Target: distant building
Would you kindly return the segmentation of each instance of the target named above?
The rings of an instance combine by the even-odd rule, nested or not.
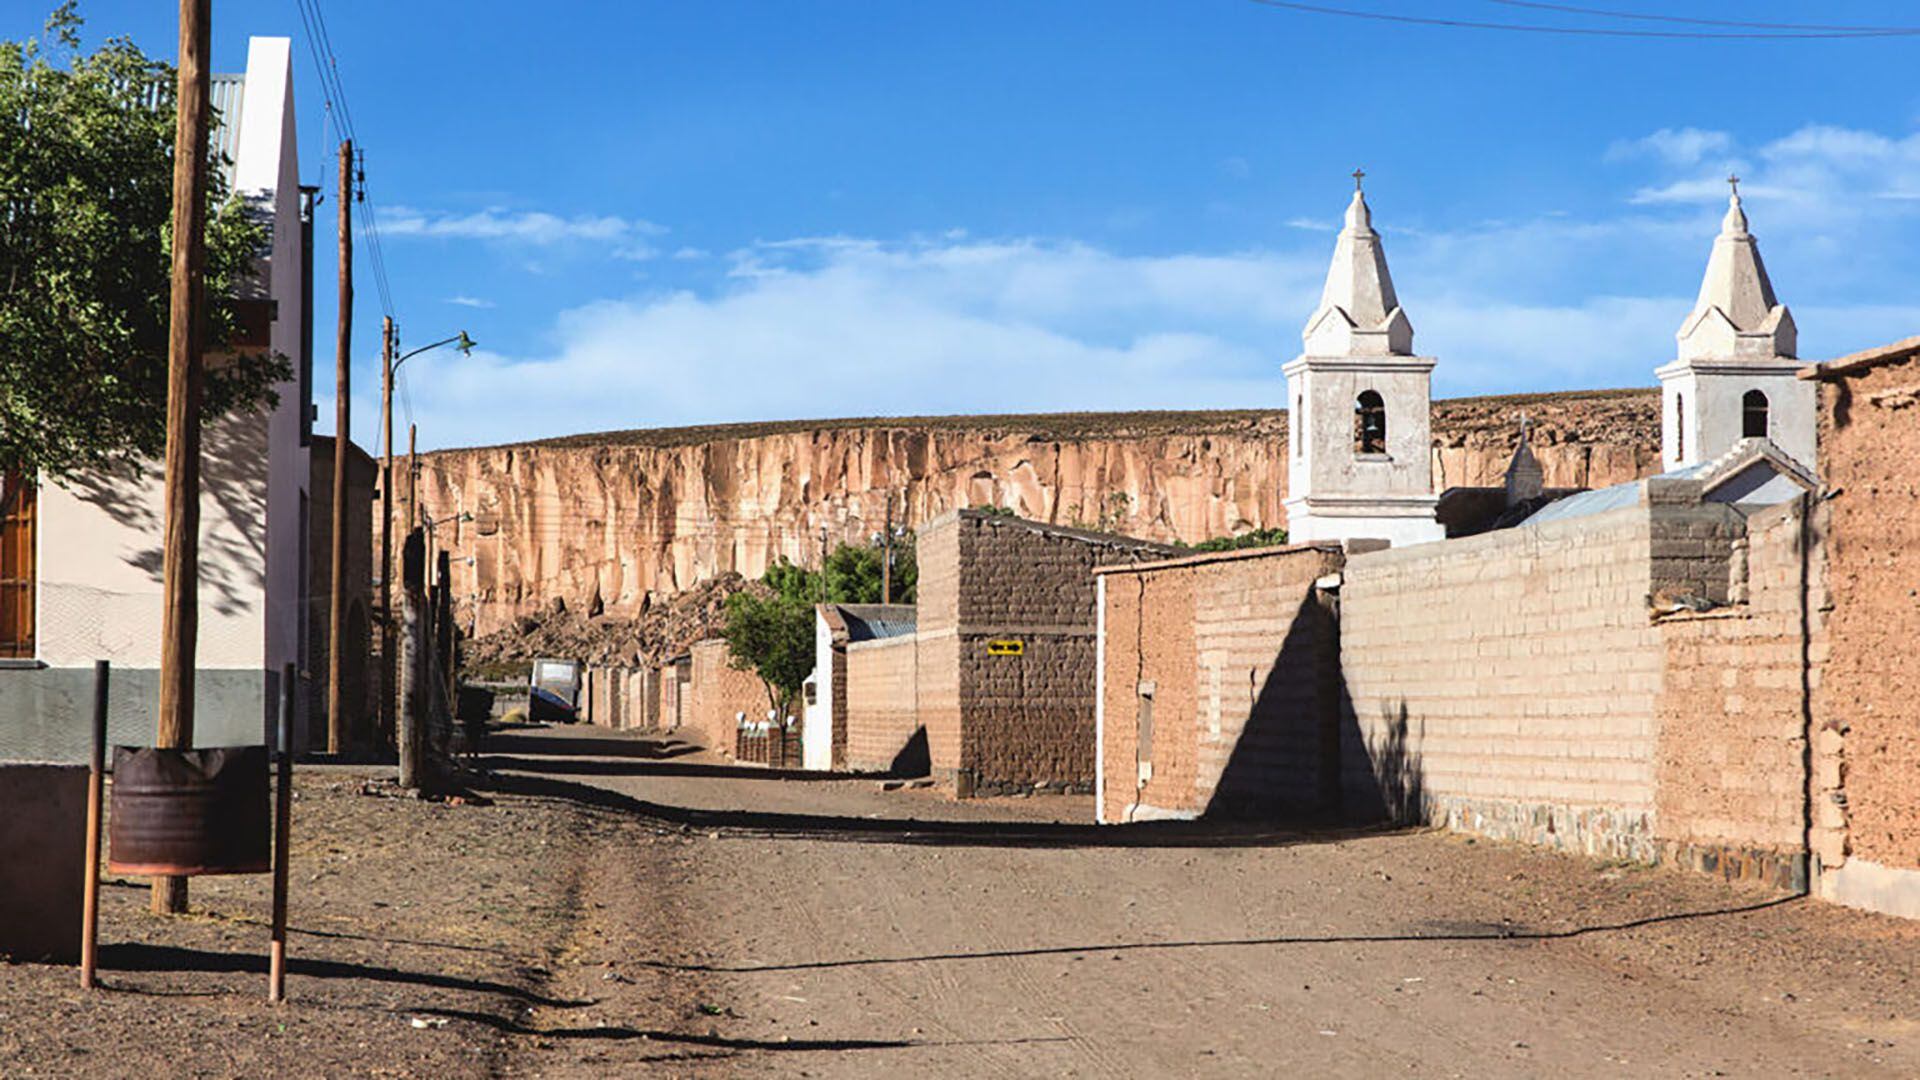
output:
[[[203,438],[199,605],[194,743],[201,745],[260,743],[278,711],[282,666],[303,659],[303,573],[308,506],[310,209],[300,192],[289,38],[252,38],[244,75],[213,75],[212,96],[220,117],[212,142],[229,158],[231,187],[250,202],[270,229],[271,245],[241,316],[243,348],[268,347],[290,359],[299,375],[278,386],[276,409],[207,424]],[[9,478],[0,502],[0,757],[82,762],[87,756],[93,663],[104,658],[114,665],[109,737],[116,743],[149,744],[155,739],[162,614],[163,477],[157,468],[142,477],[96,474],[64,487]]]
[[[349,443],[346,501],[346,573],[344,595],[346,607],[343,682],[344,715],[350,743],[367,744],[373,740],[379,685],[372,653],[372,629],[375,617],[372,530],[378,471],[375,460],[357,445]],[[310,750],[326,748],[329,711],[332,574],[332,523],[328,512],[309,515],[308,603],[305,621],[307,686],[305,735],[295,743]],[[310,490],[330,509],[335,455],[334,436],[315,436],[312,441]]]
[[[1401,545],[1443,539],[1446,533],[1435,517],[1430,420],[1430,381],[1435,359],[1413,355],[1413,327],[1399,303],[1358,177],[1356,187],[1339,235],[1320,304],[1303,331],[1304,352],[1285,367],[1290,411],[1289,496],[1285,502],[1289,540],[1297,542],[1366,539]]]
[[[1678,332],[1678,359],[1656,371],[1662,385],[1662,466],[1669,471],[1687,468],[1727,453],[1740,439],[1767,438],[1807,469],[1814,467],[1816,395],[1812,384],[1797,379],[1797,331],[1790,311],[1777,300],[1736,188],[1713,248],[1695,307]]]
[[[847,649],[851,643],[909,635],[915,631],[917,609],[912,605],[850,604],[821,604],[816,606],[815,670],[806,687],[803,745],[803,767],[812,770],[846,769],[847,765]]]

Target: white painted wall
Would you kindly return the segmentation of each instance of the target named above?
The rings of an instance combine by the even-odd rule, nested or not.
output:
[[[1662,462],[1667,471],[1683,468],[1724,455],[1743,438],[1744,395],[1750,390],[1760,389],[1769,399],[1769,439],[1808,470],[1816,466],[1817,385],[1796,378],[1802,363],[1790,357],[1771,360],[1707,360],[1677,361],[1656,371],[1662,383]],[[1684,448],[1677,437],[1684,426]]]
[[[832,633],[823,615],[815,608],[815,625],[816,668],[813,676],[816,688],[815,702],[806,706],[802,743],[802,764],[804,769],[826,771],[832,769],[831,752],[832,728],[836,719],[832,713],[833,690]]]

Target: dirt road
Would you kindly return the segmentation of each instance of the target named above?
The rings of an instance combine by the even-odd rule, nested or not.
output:
[[[1617,866],[1430,832],[1308,834],[1163,825],[1108,829],[1087,826],[1088,800],[1061,798],[954,803],[922,790],[882,791],[874,781],[794,779],[726,765],[676,744],[560,729],[500,736],[490,757],[503,792],[577,801],[648,824],[643,835],[601,844],[580,884],[582,915],[543,995],[519,1026],[507,1070],[579,1076],[650,1063],[663,1075],[1179,1077],[1183,1076],[1920,1076],[1920,926],[1672,872]]]

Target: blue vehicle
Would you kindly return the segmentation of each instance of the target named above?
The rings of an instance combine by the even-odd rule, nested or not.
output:
[[[528,721],[570,723],[577,722],[582,666],[576,661],[541,659],[533,663],[530,676],[528,711]]]

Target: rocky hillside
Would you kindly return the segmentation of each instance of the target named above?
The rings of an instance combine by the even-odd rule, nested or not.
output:
[[[440,538],[455,554],[456,596],[484,635],[561,600],[573,612],[630,620],[652,602],[731,571],[756,578],[775,557],[813,563],[825,543],[868,538],[881,529],[890,499],[895,519],[912,527],[955,507],[998,504],[1033,519],[1107,529],[1156,540],[1193,542],[1246,530],[1284,525],[1286,413],[1277,410],[857,419],[644,430],[577,436],[525,444],[443,451],[423,456],[419,487],[421,505],[437,519],[470,511],[474,521],[441,527]],[[1653,472],[1658,462],[1658,394],[1650,389],[1446,400],[1434,403],[1436,487],[1498,483],[1524,414],[1532,419],[1534,446],[1550,486],[1604,486]]]

